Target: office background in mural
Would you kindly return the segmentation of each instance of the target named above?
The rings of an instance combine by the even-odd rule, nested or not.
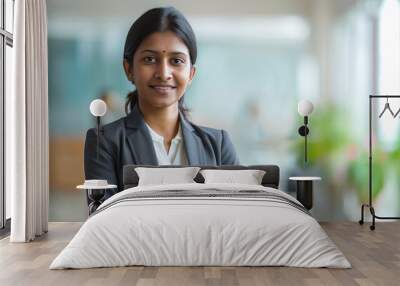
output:
[[[142,1],[114,3],[99,0],[96,14],[88,5],[91,1],[65,1],[49,0],[48,5],[49,27],[49,83],[51,166],[50,221],[83,221],[87,215],[85,196],[74,188],[84,180],[83,163],[83,149],[86,130],[95,126],[95,121],[89,112],[89,103],[97,97],[106,101],[109,109],[104,122],[109,122],[124,116],[125,95],[133,89],[126,79],[122,67],[122,51],[127,31],[132,21],[149,8],[167,4],[174,5],[184,13],[191,23],[198,38],[199,53],[196,77],[186,95],[186,102],[191,111],[191,118],[197,124],[226,129],[231,135],[242,164],[278,164],[281,168],[281,188],[286,191],[295,191],[288,180],[289,175],[306,173],[322,176],[323,180],[317,183],[313,213],[319,220],[358,220],[360,202],[365,198],[367,190],[363,184],[368,179],[363,171],[367,167],[368,109],[368,94],[375,92],[400,92],[399,81],[388,79],[388,74],[400,76],[400,72],[388,64],[387,54],[399,60],[398,51],[392,49],[400,46],[400,39],[390,36],[400,32],[395,28],[396,16],[393,12],[400,11],[400,4],[398,0],[376,1],[279,1],[248,2],[248,7],[215,7],[207,2],[190,5],[179,1]],[[396,191],[396,169],[388,169],[377,197],[378,211],[398,215],[400,198]],[[303,170],[303,140],[296,132],[303,121],[297,112],[297,101],[307,98],[315,103],[315,111],[310,118],[310,169]],[[398,119],[385,124],[384,120],[377,123],[376,139],[385,158],[398,148]],[[400,107],[400,102],[393,101],[394,108]]]

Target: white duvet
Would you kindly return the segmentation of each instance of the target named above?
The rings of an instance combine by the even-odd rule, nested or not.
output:
[[[313,217],[291,205],[273,200],[265,200],[261,198],[231,197],[199,197],[147,198],[128,200],[120,200],[138,192],[154,191],[183,190],[207,192],[207,188],[222,191],[232,191],[261,190],[273,195],[278,195],[299,204],[295,199],[281,191],[261,186],[232,184],[194,184],[185,184],[144,186],[128,189],[115,195],[107,200],[99,207],[99,211],[86,221],[72,240],[50,265],[50,269],[108,267],[134,265],[157,266],[246,266],[281,266],[351,268],[350,264]]]

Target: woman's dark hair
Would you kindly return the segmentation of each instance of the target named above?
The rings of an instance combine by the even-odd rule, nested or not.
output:
[[[148,10],[133,23],[128,33],[124,48],[124,60],[127,60],[130,65],[132,65],[135,52],[141,43],[145,38],[153,33],[170,31],[176,34],[185,44],[188,48],[191,62],[191,64],[195,64],[197,56],[197,47],[195,35],[189,23],[183,15],[176,9],[172,7],[161,7]],[[125,106],[125,112],[128,113],[138,101],[138,92],[136,90],[127,94],[127,100]],[[178,103],[179,111],[180,109],[186,118],[188,115],[189,109],[184,106],[184,96],[182,96]]]

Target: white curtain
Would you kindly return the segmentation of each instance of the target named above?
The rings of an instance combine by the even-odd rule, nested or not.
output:
[[[47,47],[47,29],[46,4],[45,0],[20,0],[15,2],[14,35],[14,45],[13,50],[14,54],[13,89],[12,95],[6,98],[6,185],[11,191],[11,242],[28,242],[48,231],[49,164],[48,147],[48,80]]]

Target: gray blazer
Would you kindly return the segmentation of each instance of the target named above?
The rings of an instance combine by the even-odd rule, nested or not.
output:
[[[108,180],[109,184],[116,184],[119,190],[110,190],[106,192],[105,199],[116,193],[123,190],[123,166],[129,164],[152,165],[158,165],[158,162],[150,134],[139,109],[136,104],[131,112],[125,117],[103,126],[99,146],[98,161],[96,152],[97,144],[96,128],[88,129],[86,136],[84,155],[85,179],[104,179]],[[239,161],[233,145],[227,132],[223,130],[197,126],[185,119],[181,112],[179,114],[183,140],[187,155],[189,165],[238,165]]]

